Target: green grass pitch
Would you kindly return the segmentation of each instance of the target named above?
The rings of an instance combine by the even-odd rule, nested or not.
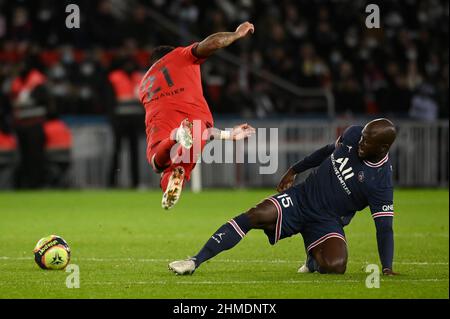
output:
[[[395,190],[395,254],[394,267],[401,275],[394,277],[381,277],[380,288],[367,289],[365,285],[366,276],[365,267],[369,264],[379,264],[373,221],[368,211],[359,212],[345,231],[349,246],[349,263],[345,275],[297,274],[297,267],[306,259],[302,240],[299,235],[283,240],[271,247],[262,231],[252,231],[234,249],[224,252],[201,266],[193,276],[176,276],[167,269],[168,262],[195,254],[218,227],[231,218],[243,212],[273,192],[269,190],[224,190],[206,191],[199,194],[185,192],[177,206],[168,213],[160,208],[161,193],[156,191],[141,192],[135,191],[2,192],[0,195],[0,298],[449,298],[449,213],[448,190]],[[78,265],[80,270],[80,288],[68,289],[65,284],[68,273],[61,271],[43,271],[33,261],[32,250],[39,238],[55,233],[66,239],[72,250],[72,263]]]

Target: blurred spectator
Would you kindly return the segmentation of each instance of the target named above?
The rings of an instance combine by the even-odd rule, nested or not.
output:
[[[334,91],[337,108],[336,111],[339,113],[343,113],[360,114],[365,112],[365,103],[363,95],[362,86],[360,82],[355,77],[353,71],[352,65],[345,61],[341,63],[339,77],[336,82],[335,90]]]
[[[8,188],[12,186],[11,182],[14,170],[16,163],[16,158],[17,142],[15,137],[12,133],[10,123],[10,108],[9,101],[5,95],[0,91],[0,189],[4,188]]]
[[[383,114],[391,113],[392,114],[396,114],[404,116],[407,114],[410,102],[410,98],[411,92],[408,87],[408,83],[405,75],[400,68],[399,63],[392,61],[387,63],[385,74],[385,80],[382,86],[376,91],[379,108],[379,112]]]
[[[93,35],[93,39],[94,43],[99,44],[106,48],[111,48],[120,44],[122,39],[121,38],[122,33],[119,27],[119,22],[115,17],[113,13],[113,5],[111,0],[100,0],[95,11],[93,13],[92,29]]]
[[[110,112],[110,117],[114,135],[114,143],[113,156],[110,171],[110,186],[118,186],[118,177],[119,159],[123,145],[123,142],[127,142],[129,148],[130,162],[130,167],[132,182],[132,187],[136,188],[139,184],[139,161],[138,146],[139,138],[145,130],[144,123],[145,112],[143,107],[138,99],[138,88],[143,75],[142,73],[138,71],[136,66],[128,55],[127,54],[115,61],[115,65],[112,69],[108,76],[110,83],[114,90],[115,101]]]
[[[114,102],[114,92],[107,78],[107,73],[98,62],[90,58],[88,58],[80,64],[74,83],[76,84],[75,89],[77,94],[75,97],[75,104],[78,109],[76,113],[83,114],[106,114]]]
[[[32,38],[32,24],[29,18],[29,12],[27,8],[21,6],[17,6],[19,7],[14,8],[12,17],[10,34],[17,40],[21,41],[22,40],[27,40]]]
[[[409,111],[410,118],[431,122],[438,118],[438,106],[436,100],[436,94],[435,89],[431,85],[424,83],[418,87],[417,91],[414,95],[411,102],[411,107]]]
[[[154,25],[149,17],[148,18],[146,7],[143,5],[139,5],[131,10],[132,17],[124,23],[122,27],[123,33],[125,38],[131,38],[135,39],[140,46],[144,46],[150,43],[156,43],[158,40],[159,29]]]
[[[314,46],[310,43],[306,43],[300,47],[300,63],[297,84],[303,87],[308,87],[312,88],[321,87],[325,84],[326,78],[328,74],[328,68],[320,57],[316,54]]]
[[[12,81],[11,94],[13,101],[13,109],[14,125],[18,140],[19,147],[20,161],[17,173],[16,185],[20,188],[37,188],[44,185],[45,173],[45,158],[44,154],[45,136],[43,126],[47,112],[47,107],[50,103],[48,90],[45,85],[46,77],[32,64],[32,60],[28,60],[22,65],[22,69],[19,75]]]
[[[45,157],[46,163],[45,167],[46,177],[46,186],[50,187],[65,188],[69,186],[69,182],[67,174],[71,164],[72,135],[69,129],[65,123],[56,117],[52,117],[44,123],[44,129],[46,141],[45,146]]]

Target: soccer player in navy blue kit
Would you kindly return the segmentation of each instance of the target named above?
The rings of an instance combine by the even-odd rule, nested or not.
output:
[[[355,213],[369,206],[376,226],[378,249],[384,275],[395,275],[392,269],[394,249],[393,230],[392,226],[394,213],[393,200],[392,166],[389,159],[389,150],[396,137],[396,129],[392,122],[386,119],[376,119],[363,126],[352,126],[346,129],[336,142],[325,146],[292,166],[284,175],[277,188],[279,193],[266,199],[246,212],[232,219],[220,227],[211,237],[197,255],[191,258],[170,263],[169,268],[177,274],[192,274],[202,263],[223,251],[233,247],[252,229],[262,229],[268,237],[270,244],[275,244],[279,240],[299,233],[303,236],[307,257],[306,263],[297,271],[302,272],[337,273],[345,273],[348,255],[346,239],[343,227],[349,224]],[[293,186],[297,174],[316,167],[303,183]]]

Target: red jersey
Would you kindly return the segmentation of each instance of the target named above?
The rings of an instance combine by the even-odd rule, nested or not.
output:
[[[200,119],[212,125],[213,121],[209,107],[203,95],[201,76],[200,65],[206,59],[199,59],[192,53],[192,49],[196,43],[186,47],[177,47],[152,65],[142,79],[139,90],[139,97],[145,108],[146,112],[146,120],[147,126],[156,114],[170,117],[170,113],[174,111],[185,113],[191,115],[191,117]]]

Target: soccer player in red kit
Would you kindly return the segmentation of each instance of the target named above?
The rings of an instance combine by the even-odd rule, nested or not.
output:
[[[166,209],[172,208],[178,200],[185,180],[189,180],[191,172],[207,141],[211,139],[225,139],[238,140],[246,138],[255,132],[254,128],[247,124],[242,124],[234,127],[232,131],[223,131],[213,127],[214,122],[207,103],[203,95],[201,79],[200,65],[208,57],[218,50],[228,46],[239,39],[254,31],[253,23],[245,22],[238,26],[235,32],[220,32],[210,35],[202,41],[186,47],[179,47],[161,46],[154,49],[151,59],[152,65],[141,81],[139,92],[140,99],[146,109],[147,158],[155,172],[162,173],[160,184],[163,191],[162,207]],[[189,153],[188,160],[181,160],[182,155],[187,149]],[[196,142],[199,147],[192,147]],[[196,124],[201,130],[196,129]]]

